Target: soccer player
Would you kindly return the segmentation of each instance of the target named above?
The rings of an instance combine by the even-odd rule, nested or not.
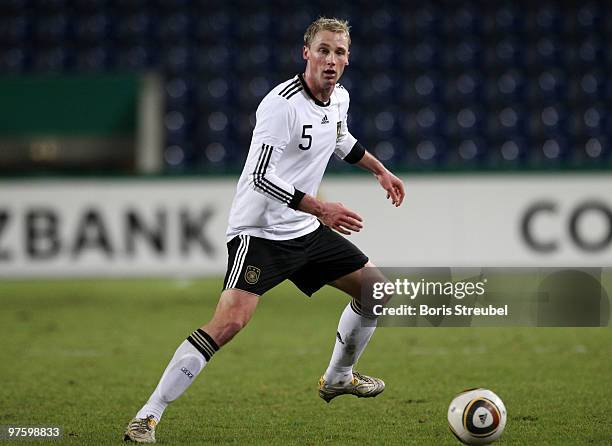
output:
[[[375,330],[375,325],[359,304],[364,267],[375,267],[358,248],[338,233],[347,235],[362,230],[362,217],[339,203],[325,202],[315,197],[330,157],[335,155],[372,172],[395,206],[402,204],[405,192],[402,181],[392,174],[349,133],[347,125],[349,94],[338,82],[349,62],[350,37],[348,23],[339,19],[319,18],[308,27],[304,36],[303,58],[306,62],[305,72],[273,88],[263,99],[257,110],[255,127],[247,159],[238,183],[227,230],[228,264],[223,290],[214,315],[210,321],[190,334],[179,346],[149,399],[128,425],[124,439],[140,442],[155,442],[155,428],[168,404],[181,395],[222,346],[229,342],[251,319],[261,295],[288,278],[308,297],[327,283],[345,292],[353,298],[341,314],[330,364],[319,381],[319,396],[328,402],[341,394],[352,394],[361,397],[373,397],[384,391],[384,381],[352,370]]]

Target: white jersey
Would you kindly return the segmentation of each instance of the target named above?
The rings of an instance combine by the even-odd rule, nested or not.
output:
[[[300,74],[292,79],[282,83],[269,92],[263,99],[256,112],[256,124],[246,162],[238,182],[237,189],[230,212],[227,233],[228,240],[239,234],[244,234],[274,240],[286,240],[302,236],[315,230],[320,224],[313,215],[295,209],[305,194],[316,195],[329,159],[334,153],[341,158],[353,163],[359,161],[364,153],[364,149],[348,131],[347,116],[349,105],[349,94],[341,85],[337,84],[328,103],[322,103],[313,96]]]

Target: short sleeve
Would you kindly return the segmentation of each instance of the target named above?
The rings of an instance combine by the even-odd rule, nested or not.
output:
[[[336,146],[334,153],[340,158],[345,159],[351,152],[357,141],[357,139],[348,131],[348,112],[350,100],[348,93],[344,88],[339,86],[335,88],[340,88],[343,90],[339,94],[341,99],[338,104],[340,117],[340,121],[338,124]]]
[[[261,104],[256,113],[256,126],[254,130],[254,139],[263,143],[278,148],[283,149],[289,144],[291,132],[291,127],[295,119],[295,112],[287,100],[277,95],[273,95],[265,99]]]

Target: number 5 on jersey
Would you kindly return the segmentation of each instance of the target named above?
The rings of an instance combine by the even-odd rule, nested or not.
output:
[[[307,130],[312,128],[312,125],[303,125],[302,138],[307,139],[308,143],[307,146],[302,145],[302,143],[299,144],[299,149],[303,150],[307,150],[311,148],[312,140],[312,136],[307,134],[306,132]]]

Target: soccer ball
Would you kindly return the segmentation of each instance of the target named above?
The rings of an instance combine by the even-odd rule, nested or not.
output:
[[[447,416],[450,429],[455,436],[463,443],[470,445],[490,444],[499,438],[504,430],[506,424],[507,416],[505,405],[497,395],[488,389],[476,388],[463,391],[452,400],[449,407]]]

